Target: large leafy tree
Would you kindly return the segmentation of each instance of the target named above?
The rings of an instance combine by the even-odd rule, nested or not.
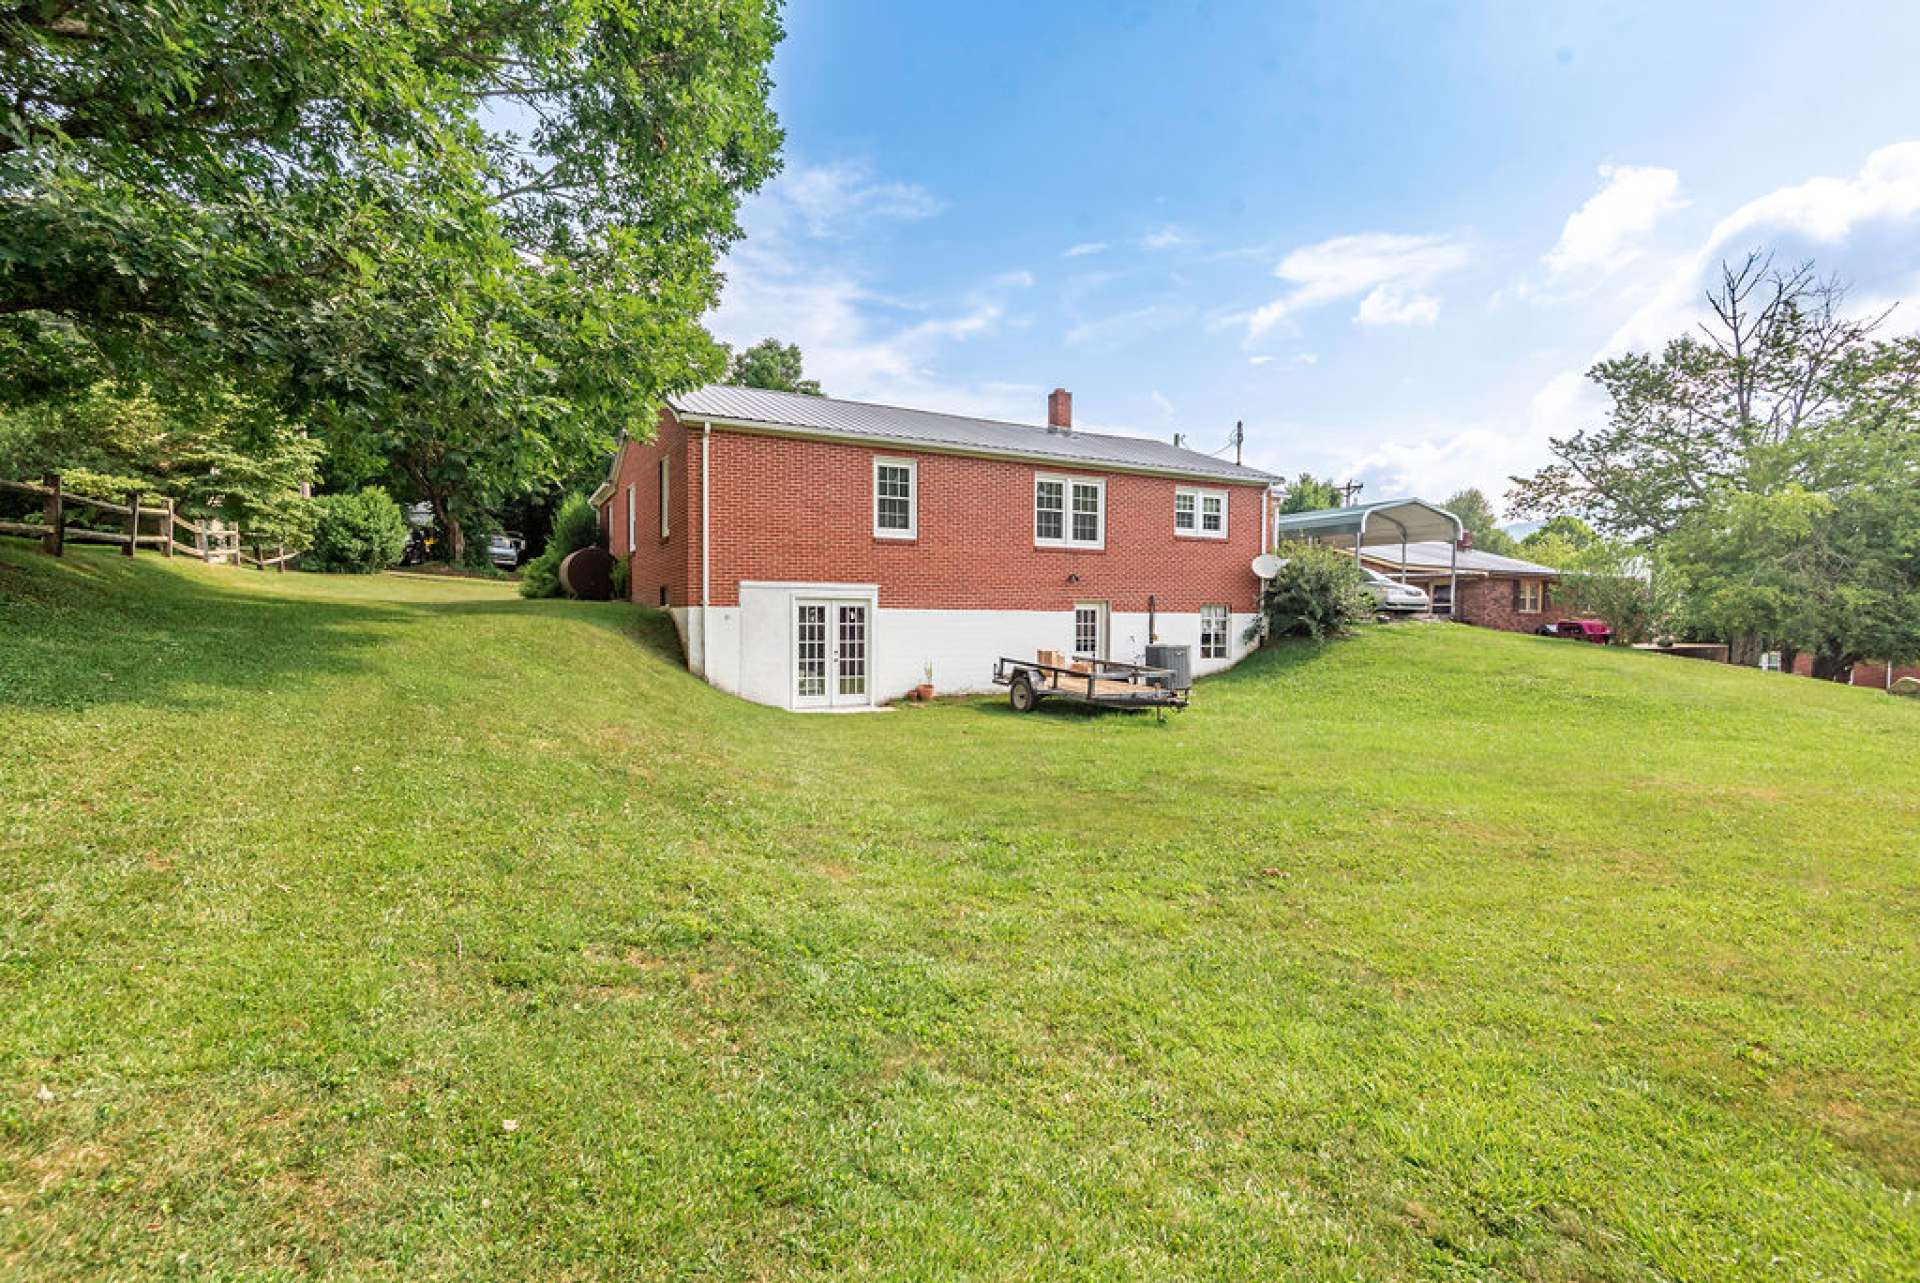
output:
[[[782,344],[777,339],[769,337],[732,355],[727,375],[729,382],[738,386],[816,395],[821,395],[821,386],[817,381],[803,377],[802,354],[797,344]]]
[[[1483,492],[1476,488],[1468,488],[1455,493],[1446,500],[1443,506],[1460,519],[1467,532],[1472,536],[1474,548],[1500,555],[1515,555],[1519,548],[1513,537],[1500,527],[1493,506]]]
[[[1920,507],[1912,500],[1920,481],[1920,340],[1879,341],[1874,336],[1880,319],[1848,311],[1840,284],[1818,278],[1810,264],[1783,271],[1758,254],[1727,264],[1709,298],[1713,317],[1699,332],[1671,340],[1659,355],[1636,353],[1601,362],[1589,373],[1613,402],[1606,425],[1552,441],[1557,462],[1517,482],[1511,498],[1522,512],[1580,514],[1605,534],[1637,542],[1672,579],[1681,624],[1690,631],[1724,637],[1743,661],[1769,646],[1812,652],[1818,674],[1839,677],[1860,657],[1906,659],[1920,652]]]
[[[0,8],[0,77],[10,108],[0,119],[0,318],[30,351],[37,330],[64,325],[123,375],[191,360],[220,363],[232,378],[304,416],[356,460],[438,477],[444,494],[487,496],[533,483],[554,460],[626,426],[645,431],[649,401],[718,372],[721,356],[696,321],[717,295],[716,257],[737,234],[737,200],[772,173],[779,135],[767,103],[769,57],[780,32],[773,0],[256,0],[204,4],[45,0]]]

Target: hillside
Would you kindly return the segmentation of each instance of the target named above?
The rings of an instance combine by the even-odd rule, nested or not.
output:
[[[985,698],[869,716],[799,717],[729,699],[682,671],[663,615],[622,605],[522,602],[500,585],[423,578],[274,575],[76,550],[59,564],[7,542],[0,565],[0,1274],[34,1277],[644,1278],[1274,1276],[1575,1279],[1912,1277],[1920,1243],[1920,791],[1913,786],[1920,705],[1802,680],[1442,625],[1373,629],[1344,644],[1278,648],[1199,688],[1191,711],[1170,720],[1049,710],[1023,719]]]

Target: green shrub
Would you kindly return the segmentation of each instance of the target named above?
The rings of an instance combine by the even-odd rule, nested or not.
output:
[[[610,575],[611,591],[612,599],[618,601],[630,600],[631,594],[631,556],[615,559]]]
[[[1296,543],[1281,546],[1276,553],[1285,561],[1281,570],[1267,585],[1262,605],[1272,637],[1303,635],[1319,640],[1343,634],[1373,616],[1378,606],[1368,588],[1366,578],[1350,554],[1314,544]]]
[[[544,550],[523,567],[519,590],[524,598],[562,597],[563,589],[558,578],[559,563],[568,555],[581,548],[600,543],[597,513],[584,496],[576,494],[567,498],[556,515],[548,542]]]
[[[322,496],[313,501],[317,521],[311,545],[301,563],[304,569],[342,573],[376,573],[400,562],[410,531],[402,509],[381,487],[373,486],[359,491]]]

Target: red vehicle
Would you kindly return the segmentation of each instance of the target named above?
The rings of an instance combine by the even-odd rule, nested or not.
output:
[[[1564,619],[1552,624],[1543,624],[1535,631],[1540,635],[1577,639],[1605,646],[1610,642],[1612,634],[1610,627],[1603,621],[1591,619],[1580,620]]]

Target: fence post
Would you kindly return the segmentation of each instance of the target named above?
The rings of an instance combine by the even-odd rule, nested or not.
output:
[[[275,568],[277,573],[285,573],[286,565],[284,544],[276,545],[276,564]]]
[[[47,529],[42,538],[43,551],[50,556],[59,557],[63,554],[64,522],[64,508],[61,489],[61,476],[56,473],[48,473],[43,478],[43,483],[50,492],[44,499],[43,518]]]
[[[127,542],[123,549],[123,555],[130,557],[134,556],[138,535],[138,528],[140,516],[140,503],[141,493],[138,489],[128,491],[126,497],[128,509],[127,524]]]
[[[195,545],[204,563],[211,565],[214,559],[207,529],[211,519],[203,513],[202,521],[195,529]]]
[[[262,545],[258,538],[254,542],[254,558],[257,567],[260,571],[265,572],[266,566],[264,558]]]
[[[175,500],[169,496],[165,502],[163,525],[163,537],[162,550],[165,557],[170,558],[174,557],[175,517]]]

